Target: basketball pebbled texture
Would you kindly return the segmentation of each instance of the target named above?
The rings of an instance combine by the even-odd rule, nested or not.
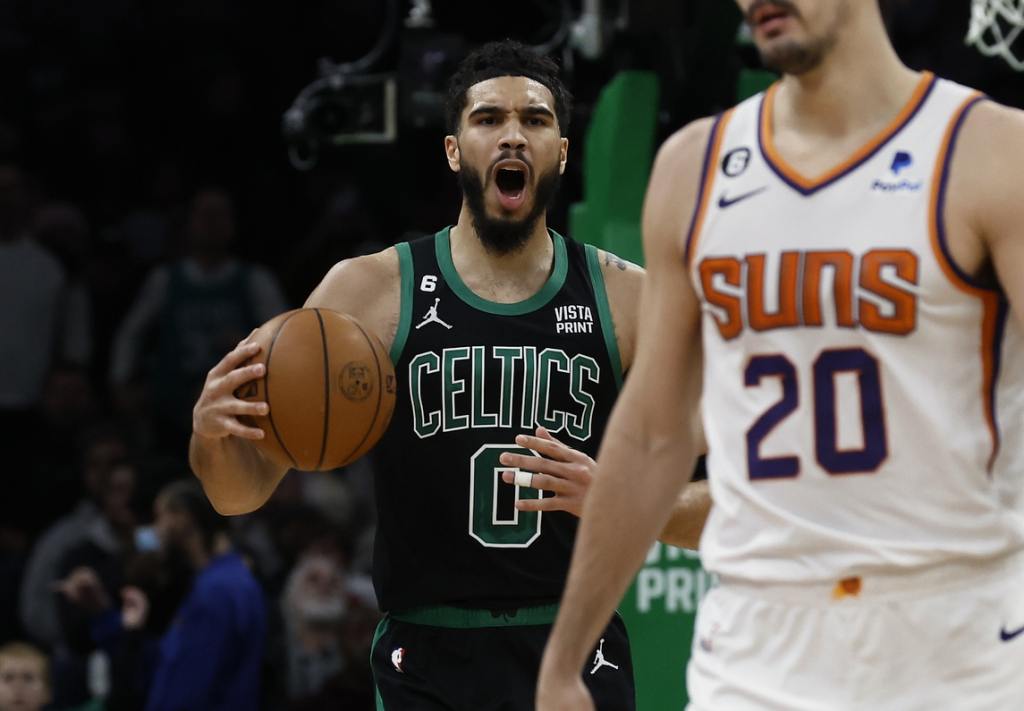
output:
[[[252,337],[263,348],[250,363],[266,363],[265,376],[242,386],[236,394],[240,399],[268,402],[270,411],[267,416],[241,418],[248,424],[261,428],[266,435],[253,443],[270,459],[281,465],[309,471],[329,470],[351,463],[370,450],[387,429],[394,409],[396,389],[394,371],[388,354],[377,337],[351,316],[323,308],[303,308],[280,314],[260,327]]]

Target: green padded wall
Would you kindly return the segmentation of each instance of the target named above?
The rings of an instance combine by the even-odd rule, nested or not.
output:
[[[658,104],[658,78],[651,72],[628,71],[617,74],[602,92],[586,134],[583,160],[584,186],[584,202],[571,206],[569,218],[569,232],[575,238],[613,252],[630,261],[642,263],[642,244],[640,236],[640,216],[653,156]]]

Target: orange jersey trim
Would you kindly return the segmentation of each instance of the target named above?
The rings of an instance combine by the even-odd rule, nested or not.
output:
[[[951,161],[957,137],[969,110],[985,97],[979,92],[975,92],[962,102],[948,124],[933,173],[929,215],[929,229],[932,252],[942,271],[953,286],[962,292],[981,300],[983,307],[980,350],[983,374],[982,393],[986,422],[991,434],[993,445],[988,465],[991,470],[999,451],[1000,437],[996,420],[994,392],[1005,312],[1000,291],[987,288],[971,281],[970,276],[961,271],[947,251],[943,212],[945,203],[945,193]]]
[[[804,192],[809,192],[822,187],[845,174],[867,159],[899,132],[920,108],[935,82],[934,73],[924,71],[910,99],[895,118],[880,132],[841,163],[823,174],[815,178],[806,177],[788,163],[775,148],[773,131],[774,121],[774,99],[780,85],[776,83],[769,87],[763,99],[760,128],[761,146],[767,160],[779,175],[796,188]]]

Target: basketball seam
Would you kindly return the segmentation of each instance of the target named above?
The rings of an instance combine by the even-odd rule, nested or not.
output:
[[[348,456],[350,457],[360,450],[373,431],[379,415],[383,388],[380,360],[377,354],[375,345],[366,332],[362,327],[355,319],[351,319],[352,323],[358,328],[369,346],[375,360],[376,369],[378,377],[377,398],[377,402],[373,418],[363,437],[356,446],[351,451]]]
[[[268,347],[265,368],[264,382],[265,400],[268,406],[268,419],[275,437],[280,445],[282,449],[291,461],[294,468],[299,468],[299,465],[287,447],[283,439],[280,435],[274,421],[273,410],[270,406],[270,395],[269,386],[270,364],[273,349],[277,339],[287,322],[301,311],[297,311],[283,320],[275,332]]]
[[[330,366],[328,354],[328,349],[324,324],[319,308],[313,308],[318,320],[321,335],[324,366],[323,370],[324,386],[324,406],[323,433],[321,449],[316,469],[318,470],[322,467],[327,445],[329,429],[330,399]]]

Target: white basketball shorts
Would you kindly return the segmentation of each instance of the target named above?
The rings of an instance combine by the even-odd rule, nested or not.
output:
[[[762,585],[727,580],[707,594],[698,612],[688,678],[691,711],[1024,711],[1024,563],[1020,554],[994,562],[956,566],[903,576],[851,579],[835,586]]]

